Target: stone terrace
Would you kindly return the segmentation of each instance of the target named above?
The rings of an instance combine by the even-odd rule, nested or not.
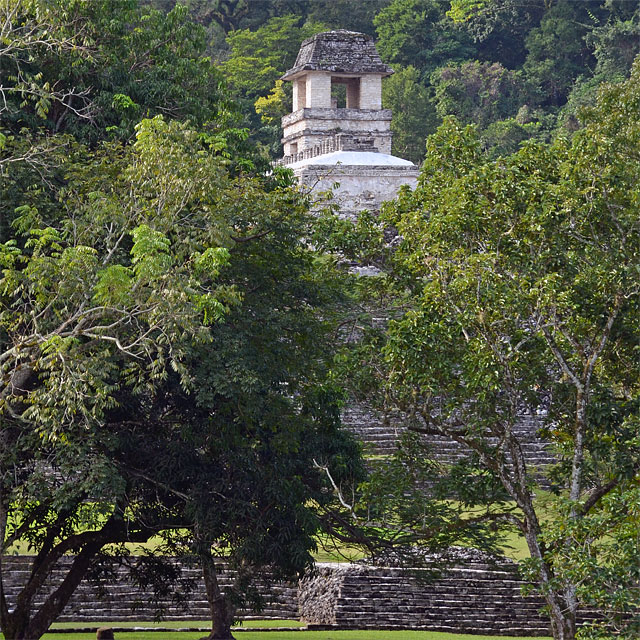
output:
[[[371,455],[391,455],[396,449],[398,440],[406,428],[401,418],[384,416],[363,404],[350,404],[343,413],[343,423],[365,446],[365,453]],[[542,425],[539,417],[528,414],[523,414],[515,427],[515,432],[519,437],[528,464],[534,469],[542,469],[555,461],[548,443],[537,434]],[[438,435],[424,436],[438,461],[449,464],[454,463],[467,454],[467,450],[457,442]]]
[[[426,568],[407,571],[396,567],[376,567],[359,564],[318,564],[314,574],[304,579],[299,585],[264,581],[260,586],[266,605],[260,614],[244,612],[244,616],[262,619],[303,619],[310,628],[381,629],[423,629],[465,633],[505,635],[549,635],[548,621],[539,612],[543,600],[534,596],[523,596],[521,592],[524,582],[519,578],[516,564],[503,558],[496,559],[481,553],[466,550],[465,556],[437,574]],[[113,579],[96,584],[85,581],[78,588],[60,620],[81,623],[155,620],[157,611],[152,592],[137,589],[128,582],[126,568],[115,566]],[[183,579],[193,579],[194,588],[184,607],[177,605],[168,597],[159,601],[165,608],[165,620],[208,620],[209,610],[199,570],[193,567],[183,567]],[[10,606],[15,600],[19,584],[28,574],[32,557],[3,557],[7,577],[6,590]],[[232,576],[224,572],[221,581],[223,585],[229,584]],[[72,558],[63,558],[62,566],[68,566]],[[581,619],[592,618],[594,614],[587,612]],[[59,572],[53,581],[62,579]]]

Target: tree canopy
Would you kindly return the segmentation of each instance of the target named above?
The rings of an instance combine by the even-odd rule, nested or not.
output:
[[[135,124],[142,118],[161,114],[167,117],[183,119],[187,116],[199,125],[218,126],[231,106],[224,98],[220,74],[203,53],[206,45],[204,29],[190,22],[185,8],[178,6],[166,15],[158,11],[140,9],[135,0],[61,3],[42,3],[35,0],[3,0],[2,13],[4,36],[8,43],[1,53],[2,61],[3,124],[15,132],[25,126],[32,128],[43,126],[53,133],[71,132],[78,141],[93,144],[105,137],[124,139],[133,136]]]
[[[512,156],[489,162],[483,155],[475,129],[448,119],[430,141],[418,188],[387,205],[382,219],[399,233],[394,250],[387,255],[388,276],[397,289],[399,311],[391,318],[381,352],[388,400],[407,414],[410,430],[445,435],[471,450],[484,469],[503,486],[519,510],[504,517],[519,527],[530,549],[529,574],[546,600],[555,639],[576,638],[576,613],[580,604],[601,606],[606,619],[600,631],[606,635],[612,629],[629,639],[637,635],[637,599],[632,586],[637,579],[637,511],[632,507],[640,470],[637,357],[640,240],[637,202],[640,95],[640,66],[636,65],[628,82],[602,90],[597,105],[583,114],[583,127],[570,139],[564,137],[549,145],[529,143]],[[544,501],[545,525],[532,491],[540,471],[530,468],[523,453],[517,425],[522,416],[535,414],[559,461],[550,472],[553,493]],[[614,556],[611,535],[620,535],[620,554]],[[598,631],[580,631],[585,638]]]
[[[637,34],[638,10],[636,4],[620,0],[597,3],[498,0],[485,1],[413,0],[326,1],[320,0],[265,0],[250,7],[244,1],[205,3],[195,0],[186,3],[190,16],[208,28],[209,48],[242,105],[246,124],[265,155],[275,159],[282,154],[277,119],[291,108],[291,96],[286,82],[284,95],[274,86],[292,62],[303,38],[322,30],[349,29],[375,35],[382,60],[393,65],[397,73],[418,74],[411,91],[418,96],[424,119],[410,112],[419,106],[399,99],[399,80],[387,79],[385,105],[395,110],[393,130],[398,139],[395,151],[406,149],[412,159],[423,160],[425,138],[434,131],[445,115],[455,115],[465,122],[474,122],[475,113],[462,113],[457,101],[481,104],[491,101],[491,87],[496,81],[497,70],[511,96],[496,109],[480,112],[483,146],[493,156],[514,151],[527,139],[551,140],[553,129],[575,127],[578,106],[593,103],[597,87],[614,76],[627,77],[633,59],[640,51],[640,39]],[[473,68],[476,81],[464,83],[462,95],[443,101],[442,78],[465,76],[468,81]],[[269,96],[268,121],[260,121],[254,112],[253,103]],[[150,3],[167,10],[176,3],[156,1]],[[438,118],[433,119],[433,109],[438,110]],[[405,78],[402,91],[409,90]],[[518,117],[523,109],[527,118]]]
[[[355,482],[362,474],[358,445],[339,429],[340,390],[326,380],[334,309],[342,294],[332,261],[308,244],[313,231],[306,197],[294,188],[286,171],[263,176],[240,150],[244,132],[233,127],[232,109],[215,71],[190,38],[173,42],[175,28],[198,36],[179,7],[166,16],[127,5],[131,13],[118,13],[120,3],[47,3],[45,12],[26,0],[2,15],[15,47],[2,50],[10,68],[24,72],[3,77],[5,98],[2,126],[2,220],[0,294],[0,519],[3,553],[24,544],[35,554],[31,573],[11,608],[3,589],[0,598],[0,626],[6,638],[39,638],[63,609],[78,582],[108,554],[127,559],[127,546],[161,536],[160,553],[185,553],[200,559],[212,608],[212,637],[227,637],[236,606],[247,595],[251,577],[266,566],[278,576],[295,576],[308,566],[323,520],[342,509],[335,501],[332,482]],[[75,554],[62,583],[37,608],[33,600],[62,555]],[[215,575],[220,560],[241,570],[233,591],[221,594]],[[135,58],[142,62],[136,95],[125,87],[135,74],[123,71]],[[182,91],[192,92],[193,101],[159,114]],[[196,87],[206,88],[213,77],[216,90],[199,102]],[[158,81],[168,101],[143,91]],[[57,130],[52,114],[57,104],[66,114]],[[67,103],[70,96],[84,101],[86,115]],[[32,80],[41,102],[31,100],[26,79]],[[79,60],[68,70],[64,57],[73,53]],[[104,106],[107,94],[123,108]],[[109,14],[113,19],[103,32],[100,26]],[[87,33],[87,46],[75,50]]]

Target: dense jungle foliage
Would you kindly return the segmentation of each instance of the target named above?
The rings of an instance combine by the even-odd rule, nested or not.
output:
[[[0,0],[0,552],[9,554],[20,544],[35,553],[33,570],[13,607],[0,587],[0,629],[9,640],[38,638],[47,630],[85,574],[100,571],[105,554],[130,564],[138,582],[166,589],[175,576],[160,561],[168,554],[182,554],[201,564],[211,605],[213,638],[228,638],[237,606],[256,597],[251,581],[265,566],[286,578],[308,569],[319,535],[370,546],[423,543],[437,548],[460,542],[495,549],[503,526],[518,527],[530,548],[529,576],[547,600],[555,639],[633,637],[638,635],[640,413],[638,372],[640,88],[640,9],[637,1],[622,0]],[[393,110],[394,153],[423,164],[418,188],[386,206],[379,219],[364,214],[355,225],[331,215],[311,216],[308,198],[294,186],[291,175],[270,165],[280,154],[280,117],[290,111],[291,87],[278,79],[293,64],[302,39],[328,29],[349,29],[374,35],[381,58],[396,70],[383,84],[384,104]],[[433,462],[420,439],[409,435],[394,458],[370,463],[378,471],[368,476],[358,444],[340,428],[346,389],[393,411],[404,411],[414,432],[442,433],[467,445],[474,455],[450,469]],[[544,395],[547,437],[557,456],[542,512],[513,427],[522,403],[538,408]],[[75,557],[61,585],[37,607],[36,595],[61,556],[71,552]],[[607,612],[603,626],[578,631],[575,614],[584,602]],[[215,575],[221,559],[239,570],[234,588],[222,594]],[[359,279],[345,269],[345,258],[377,265],[381,277]],[[159,539],[158,557],[133,558],[130,545]],[[340,347],[346,326],[363,339]],[[384,327],[370,309],[393,314]],[[401,233],[390,248],[389,229]]]
[[[293,64],[301,39],[323,30],[348,29],[373,35],[383,61],[392,65],[396,73],[384,83],[384,104],[393,110],[394,153],[419,163],[424,158],[426,137],[435,131],[446,115],[454,115],[463,123],[477,123],[483,147],[493,156],[515,151],[522,141],[533,138],[547,141],[560,130],[574,130],[578,126],[577,113],[581,106],[593,104],[599,84],[627,78],[633,60],[640,50],[640,7],[632,0],[329,0],[183,0],[192,19],[207,29],[208,48],[242,107],[245,121],[268,155],[276,158],[279,153],[279,117],[290,110],[289,87],[276,85],[278,78]],[[175,0],[145,0],[165,12],[175,5]],[[260,117],[255,114],[256,99]]]

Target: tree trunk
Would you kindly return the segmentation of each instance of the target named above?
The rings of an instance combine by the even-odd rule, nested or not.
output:
[[[212,629],[211,633],[201,640],[227,640],[235,638],[231,633],[231,627],[233,623],[236,611],[235,607],[231,604],[226,596],[221,590],[219,586],[215,564],[211,555],[207,550],[201,550],[200,555],[204,581],[211,614],[212,625]]]
[[[544,553],[540,545],[538,538],[541,532],[538,520],[533,511],[533,506],[529,505],[530,509],[523,509],[525,516],[526,528],[523,532],[529,549],[530,556],[540,562],[540,574],[538,579],[549,611],[553,640],[575,640],[576,626],[577,603],[576,599],[571,597],[571,589],[563,595],[552,587],[554,576],[553,569],[544,558]]]
[[[59,616],[77,587],[86,574],[90,564],[102,545],[98,543],[92,545],[88,545],[75,557],[71,566],[62,582],[46,599],[32,616],[33,604],[33,596],[19,600],[16,609],[4,618],[2,631],[6,640],[36,640],[46,633],[53,621]],[[25,592],[24,588],[21,595]]]
[[[47,553],[39,554],[31,568],[30,577],[19,593],[14,611],[2,616],[3,632],[6,640],[36,640],[46,633],[53,621],[61,614],[72,595],[86,574],[91,564],[102,547],[111,542],[115,543],[128,541],[145,542],[150,536],[152,532],[145,529],[135,532],[130,531],[126,523],[121,518],[112,516],[98,532],[91,531],[72,535],[62,541]],[[76,554],[62,581],[35,610],[34,598],[41,587],[50,576],[59,558],[76,545],[82,549]]]
[[[574,640],[576,635],[576,618],[575,611],[568,610],[563,610],[560,615],[554,611],[551,612],[552,633],[554,640]]]
[[[523,513],[522,529],[531,557],[540,563],[540,572],[538,580],[542,588],[542,592],[549,611],[552,633],[554,640],[575,640],[576,630],[577,604],[574,586],[569,586],[563,592],[553,586],[555,576],[553,568],[545,558],[545,551],[541,542],[542,528],[533,502],[534,498],[527,483],[526,461],[518,440],[512,437],[509,448],[515,470],[514,475],[515,481],[511,482],[510,477],[504,467],[498,468],[502,483]]]

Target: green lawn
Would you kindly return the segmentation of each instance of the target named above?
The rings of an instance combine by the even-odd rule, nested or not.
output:
[[[313,558],[318,562],[347,562],[361,560],[365,555],[361,549],[342,544],[338,544],[325,536],[318,536],[318,548]],[[505,535],[505,543],[502,550],[506,557],[516,560],[520,560],[529,557],[527,546],[524,537],[518,532],[514,531]],[[145,543],[124,543],[131,554],[135,555],[145,551],[157,549],[164,541],[157,535]],[[30,555],[35,554],[36,550],[32,548],[25,541],[20,541],[7,549],[7,555]],[[539,491],[538,499],[543,500],[545,496],[544,492]],[[474,511],[470,511],[468,515],[474,515]]]
[[[236,637],[240,640],[510,640],[505,636],[486,636],[418,631],[270,631],[266,632],[252,631],[237,632]],[[116,640],[197,640],[206,634],[201,631],[188,632],[168,631],[162,632],[136,631],[114,633]],[[54,633],[43,636],[44,640],[94,640],[96,631],[81,633]],[[544,640],[540,638],[520,637],[516,640]],[[189,623],[183,623],[186,628]]]
[[[80,622],[59,622],[51,624],[53,629],[72,629],[81,627],[85,628],[89,627],[93,628],[97,628],[102,626],[123,628],[127,627],[165,628],[175,629],[182,628],[200,628],[205,629],[210,627],[210,621],[204,620],[182,620],[178,621],[169,621],[153,622],[147,621],[125,622],[100,622],[100,621],[88,623]],[[269,620],[251,619],[242,621],[236,626],[244,628],[284,628],[302,627],[306,624],[294,619],[275,619]]]
[[[334,544],[330,541],[324,541],[322,539],[318,541],[318,549],[314,556],[316,562],[343,562],[356,561],[363,558],[365,554],[359,549]],[[515,560],[520,560],[529,557],[526,541],[523,536],[513,532],[507,536],[506,544],[503,551],[506,556]],[[26,543],[19,542],[9,549],[9,554],[18,555],[26,555],[35,554],[34,550],[28,547]],[[145,545],[135,544],[127,545],[132,554],[140,553],[141,549],[154,549],[159,543],[152,540]]]
[[[342,631],[338,630],[316,631],[286,631],[278,629],[285,628],[303,627],[303,623],[297,620],[244,620],[236,629],[236,637],[240,640],[510,640],[505,636],[486,636],[420,631]],[[83,629],[76,633],[70,631],[44,634],[44,640],[95,640],[95,629],[101,626],[109,626],[115,629],[124,629],[114,633],[116,640],[198,640],[204,636],[209,625],[208,621],[165,621],[158,623],[138,622],[106,623],[102,622],[86,623],[54,623],[51,628],[60,629]],[[273,631],[239,631],[239,627],[244,629],[261,628],[273,628]],[[551,640],[542,638],[520,637],[516,640]],[[124,628],[136,628],[126,632]],[[177,631],[180,629],[189,629],[189,631]],[[153,630],[161,628],[165,631]]]

